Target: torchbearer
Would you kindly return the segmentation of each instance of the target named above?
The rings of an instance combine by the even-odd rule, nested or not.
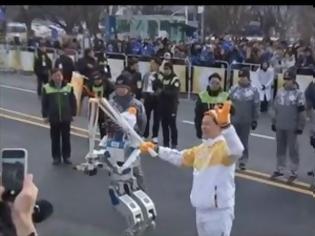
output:
[[[229,236],[231,232],[234,216],[235,194],[235,163],[242,155],[244,148],[233,126],[230,122],[230,117],[231,101],[226,101],[221,109],[216,108],[205,113],[202,122],[203,141],[200,145],[181,151],[165,147],[157,146],[150,142],[146,142],[140,145],[142,153],[148,152],[150,148],[154,147],[160,158],[177,166],[193,167],[193,182],[190,197],[192,205],[196,208],[196,219],[198,236]]]

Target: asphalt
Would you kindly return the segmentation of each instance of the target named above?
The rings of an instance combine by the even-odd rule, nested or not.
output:
[[[29,152],[29,169],[35,176],[35,181],[40,190],[40,197],[48,199],[54,204],[55,212],[51,218],[37,227],[41,235],[63,235],[67,236],[78,235],[92,235],[119,236],[124,226],[123,220],[111,207],[107,194],[108,178],[105,173],[100,172],[97,176],[90,177],[64,166],[58,168],[51,166],[49,131],[48,129],[5,118],[0,118],[0,148],[9,147],[25,147]],[[236,218],[234,223],[232,236],[304,236],[315,235],[315,199],[309,195],[242,178],[236,178]],[[196,236],[194,210],[190,205],[189,198],[192,176],[191,169],[179,169],[159,160],[146,157],[142,160],[145,173],[145,179],[148,193],[154,201],[158,210],[157,229],[146,236]],[[34,77],[12,74],[0,73],[0,108],[16,111],[35,116],[40,116],[40,101],[34,93],[36,86],[36,81]],[[258,128],[250,139],[250,161],[248,167],[253,170],[269,174],[275,169],[275,144],[274,135],[270,130],[270,119],[264,115],[259,121]],[[193,121],[193,101],[181,100],[178,116],[179,142],[179,149],[188,147],[199,142],[195,137],[194,126],[181,121]],[[304,134],[300,137],[301,153],[301,163],[299,175],[299,180],[307,183],[311,180],[306,176],[306,172],[315,163],[314,152],[309,146],[307,126]],[[72,136],[72,158],[75,163],[82,162],[83,158],[87,151],[88,143],[86,138]],[[83,128],[87,127],[86,117],[82,116],[75,119],[74,125]],[[17,87],[27,91],[16,90]]]

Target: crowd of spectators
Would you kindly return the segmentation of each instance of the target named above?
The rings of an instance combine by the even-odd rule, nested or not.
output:
[[[269,39],[265,39],[260,41],[256,40],[249,40],[245,38],[219,37],[209,37],[204,43],[199,42],[187,43],[182,41],[178,43],[170,41],[166,39],[149,40],[131,39],[127,41],[123,41],[117,40],[104,43],[103,49],[109,52],[113,52],[147,56],[151,57],[156,56],[162,57],[169,52],[172,58],[179,58],[183,59],[189,56],[193,65],[210,66],[219,60],[226,61],[230,64],[239,63],[261,64],[266,61],[279,73],[294,65],[299,68],[314,68],[315,64],[314,53],[312,49],[302,41],[290,44],[285,41],[273,41]]]
[[[91,40],[95,51],[105,51],[108,53],[120,53],[151,57],[155,56],[164,57],[165,53],[169,53],[172,58],[186,59],[188,56],[193,65],[204,66],[212,66],[217,61],[226,61],[230,64],[244,63],[257,64],[261,64],[267,61],[275,70],[275,72],[280,73],[286,69],[294,65],[298,68],[308,68],[313,69],[315,66],[314,50],[308,45],[301,40],[295,43],[291,44],[285,41],[265,39],[261,40],[248,40],[247,38],[233,37],[227,35],[220,37],[213,36],[207,38],[203,43],[196,40],[193,42],[185,42],[183,41],[177,42],[159,38],[154,40],[150,39],[129,38],[125,40],[110,40],[105,42],[101,37],[97,37]],[[67,42],[67,47],[76,50],[81,50],[81,43],[75,37]],[[60,48],[60,44],[58,41],[52,42],[47,39],[47,47]],[[29,46],[37,45],[35,39],[29,39]]]

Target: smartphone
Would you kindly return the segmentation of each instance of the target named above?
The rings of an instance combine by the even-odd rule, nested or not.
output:
[[[2,178],[1,180],[2,184],[5,189],[5,198],[11,200],[15,198],[21,191],[23,187],[24,178],[27,173],[27,163],[28,154],[26,149],[20,148],[5,148],[1,150],[1,156],[0,160],[1,166],[1,174]]]

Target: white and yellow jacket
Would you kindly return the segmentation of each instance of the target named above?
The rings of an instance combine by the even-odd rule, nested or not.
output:
[[[235,184],[234,180],[235,174],[235,161],[242,156],[244,148],[232,124],[230,127],[224,130],[221,135],[213,139],[204,140],[202,144],[186,150],[180,151],[164,147],[159,147],[159,157],[164,160],[178,166],[194,167],[192,188],[190,197],[192,205],[196,208],[200,209],[217,208],[223,208],[234,207],[235,199]]]

